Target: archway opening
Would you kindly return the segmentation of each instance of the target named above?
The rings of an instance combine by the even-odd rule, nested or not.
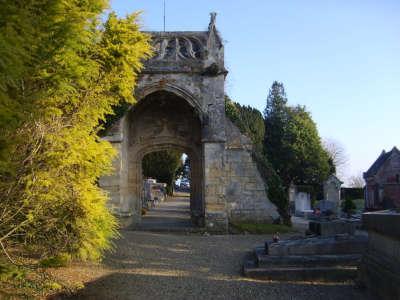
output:
[[[181,164],[179,168],[176,173],[176,177],[174,183],[174,194],[176,195],[189,196],[190,198],[191,192],[191,173],[190,160],[189,156],[185,153],[184,152],[181,156],[180,160]]]
[[[143,189],[142,206],[142,227],[157,229],[167,228],[170,229],[180,229],[193,227],[190,210],[191,196],[191,172],[189,156],[176,149],[151,152],[145,155],[142,160]]]
[[[149,198],[144,189],[144,182],[152,177],[165,185],[165,192],[172,198],[174,190],[176,196],[180,195],[185,198],[191,224],[203,226],[204,218],[203,179],[204,174],[203,167],[203,153],[201,137],[201,122],[198,111],[192,104],[182,97],[168,91],[157,91],[141,99],[131,111],[128,117],[129,131],[129,144],[128,153],[130,166],[128,179],[134,189],[133,194],[134,206],[140,210],[144,207],[148,207],[146,197]],[[169,175],[164,172],[166,161],[180,160],[180,165],[182,169],[187,156],[186,170],[175,170],[173,176],[170,169]],[[150,161],[157,162],[151,167],[154,169],[153,173],[148,171]],[[140,217],[143,222],[146,218],[146,214]]]

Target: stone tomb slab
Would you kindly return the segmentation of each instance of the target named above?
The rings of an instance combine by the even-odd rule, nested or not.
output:
[[[309,222],[309,230],[315,234],[322,236],[333,236],[339,234],[348,234],[352,235],[355,233],[356,227],[356,222],[352,222],[341,220],[314,220]]]
[[[266,243],[265,248],[266,254],[278,256],[297,255],[336,255],[357,254],[361,254],[366,250],[368,238],[364,236],[338,235],[331,237],[317,237],[292,240],[286,240],[275,243]]]

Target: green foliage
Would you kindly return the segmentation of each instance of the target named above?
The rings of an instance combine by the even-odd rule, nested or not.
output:
[[[142,60],[151,54],[148,36],[140,32],[136,21],[137,13],[120,20],[112,12],[103,26],[99,26],[102,14],[107,7],[107,0],[72,1],[54,0],[33,1],[4,1],[0,3],[0,175],[0,241],[7,245],[18,243],[45,256],[55,256],[63,251],[83,259],[99,259],[104,251],[112,246],[110,239],[116,235],[117,222],[106,207],[107,196],[96,184],[99,177],[111,171],[111,162],[115,152],[109,143],[98,138],[99,124],[108,115],[113,114],[113,107],[135,102],[132,93],[138,73],[142,67]]]
[[[31,263],[34,262],[30,260],[26,261],[22,260],[24,265],[14,265],[2,260],[0,262],[0,299],[45,299],[62,289],[69,293],[83,287],[82,283],[74,281],[64,281],[60,278],[58,278],[43,268],[32,267]]]
[[[357,199],[361,199],[364,198],[364,188],[352,187],[342,187],[341,190],[341,195],[342,199],[348,199],[348,198],[353,200]]]
[[[269,198],[277,207],[279,212],[285,223],[290,224],[290,216],[288,210],[288,197],[287,190],[292,182],[299,185],[309,185],[314,196],[318,193],[321,183],[335,170],[327,152],[323,148],[316,126],[311,117],[304,107],[299,106],[293,107],[288,106],[286,94],[282,83],[274,82],[269,93],[263,119],[260,112],[250,107],[246,107],[232,101],[226,96],[225,101],[225,107],[226,115],[240,130],[244,134],[250,137],[254,144],[253,157],[257,164],[258,169],[264,180]]]
[[[255,162],[256,162],[257,168],[264,181],[267,194],[271,202],[275,204],[281,217],[282,217],[283,223],[290,226],[291,222],[289,212],[289,202],[288,195],[287,191],[282,183],[281,178],[277,174],[267,158],[266,155],[258,151],[253,151],[252,156]]]
[[[361,212],[364,211],[365,207],[365,199],[352,199],[352,200],[355,205],[356,206],[355,211]]]
[[[184,177],[185,178],[190,178],[190,160],[189,156],[186,156],[184,162],[180,164],[175,173],[175,178],[177,178],[180,176]]]
[[[279,224],[255,223],[235,223],[230,225],[240,232],[247,232],[253,234],[267,234],[284,233],[288,233],[293,232],[292,228],[288,226]]]
[[[51,256],[40,260],[39,264],[43,267],[50,268],[48,267],[53,267],[55,268],[60,267],[64,267],[68,265],[68,264],[71,260],[71,255],[70,255],[66,253],[61,253],[55,256]]]
[[[349,214],[354,212],[356,208],[356,206],[352,199],[348,198],[344,200],[341,205],[342,211]]]
[[[261,113],[256,109],[249,106],[243,106],[238,103],[234,102],[227,96],[225,96],[225,112],[228,117],[240,130],[244,134],[250,138],[255,146],[257,147],[261,146],[264,138],[265,132],[264,121]]]
[[[159,182],[166,183],[167,185],[167,191],[170,195],[172,192],[172,188],[175,177],[177,171],[182,165],[181,152],[174,150],[167,150],[163,151],[159,151],[150,153],[145,155],[142,161],[142,168],[143,176],[155,179]]]
[[[328,160],[329,170],[329,174],[336,174],[337,170],[337,168],[334,161],[331,156],[330,156],[328,152],[327,153],[329,157]]]
[[[24,270],[21,269],[14,265],[0,262],[0,279],[1,281],[10,280],[20,280],[24,279],[26,274],[25,274]]]
[[[103,137],[107,130],[111,128],[114,124],[124,116],[131,106],[130,103],[124,102],[120,104],[112,107],[112,113],[108,114],[105,116],[105,120],[100,122],[101,129],[99,131],[99,135]]]
[[[329,160],[329,156],[322,146],[316,125],[313,121],[309,112],[302,106],[291,107],[287,105],[287,99],[282,83],[274,82],[270,90],[267,101],[267,105],[264,113],[265,121],[265,146],[264,148],[271,163],[287,188],[291,183],[315,186],[321,184],[328,176],[332,170]]]

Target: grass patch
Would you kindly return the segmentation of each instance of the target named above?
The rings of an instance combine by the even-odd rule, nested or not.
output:
[[[17,261],[17,266],[11,263],[3,257],[2,258],[0,252],[0,299],[47,299],[47,297],[63,292],[69,294],[77,290],[79,286],[71,282],[71,283],[54,276],[48,271],[49,269],[43,266],[43,261],[39,262],[37,260],[19,257],[18,258],[14,257]],[[44,263],[45,265],[49,264],[51,267],[58,266],[65,263],[64,259],[52,257],[54,259],[48,260]]]
[[[242,233],[247,232],[247,233],[258,234],[266,234],[285,233],[295,232],[295,230],[289,226],[278,224],[255,223],[254,223],[236,223],[230,225],[236,230]]]
[[[55,267],[55,268],[60,267],[64,267],[68,265],[68,264],[71,260],[71,256],[68,254],[63,253],[56,256],[53,256],[40,260],[39,265],[42,267],[48,268]]]
[[[365,206],[365,200],[363,199],[357,199],[353,200],[353,202],[356,206],[356,211],[361,212],[364,210]]]
[[[14,265],[2,262],[0,262],[0,281],[20,281],[24,280],[26,275],[26,271]]]
[[[0,299],[43,299],[67,287],[45,272],[45,270],[41,268],[35,268],[34,266],[14,265],[2,260],[0,262]]]

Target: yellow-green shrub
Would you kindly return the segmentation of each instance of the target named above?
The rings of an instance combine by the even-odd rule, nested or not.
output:
[[[111,171],[111,162],[115,152],[109,143],[100,139],[97,134],[106,115],[113,114],[113,107],[126,103],[134,104],[133,91],[138,72],[142,67],[142,60],[150,55],[149,37],[139,31],[136,13],[121,20],[112,12],[103,26],[99,26],[102,14],[107,6],[107,1],[101,0],[73,1],[53,0],[9,1],[0,3],[0,56],[0,118],[0,188],[0,241],[7,247],[20,243],[45,257],[65,252],[84,259],[99,259],[104,251],[112,246],[111,239],[117,235],[117,222],[106,206],[107,196],[97,185],[98,178]]]

